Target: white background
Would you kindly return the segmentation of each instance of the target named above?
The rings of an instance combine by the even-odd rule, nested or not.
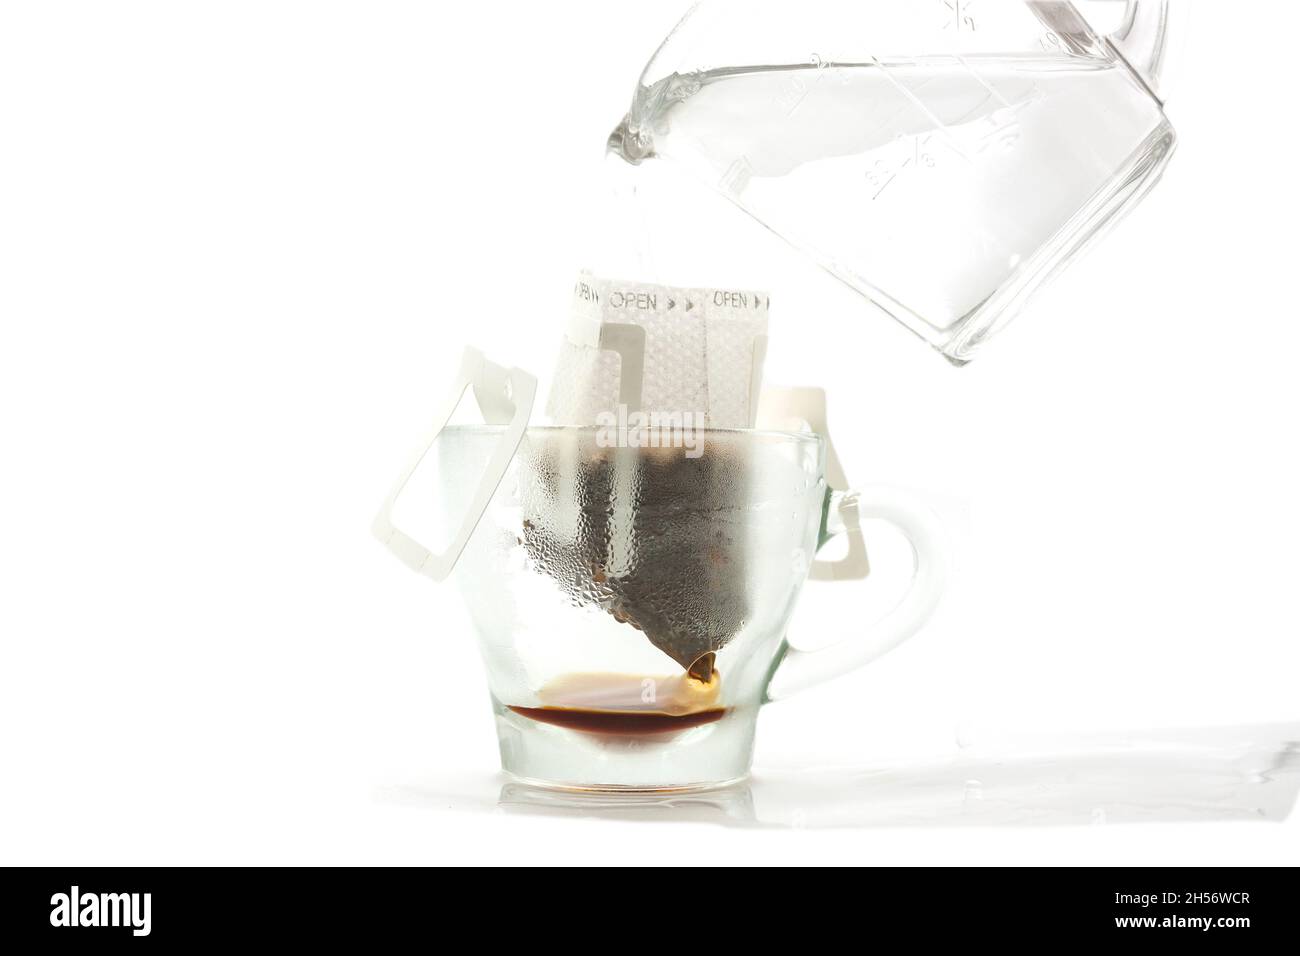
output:
[[[1181,150],[1154,196],[972,365],[960,371],[781,250],[768,379],[828,387],[841,455],[853,480],[904,485],[928,501],[953,529],[957,578],[933,625],[906,647],[858,674],[768,709],[759,725],[758,784],[805,767],[887,770],[897,790],[922,792],[913,816],[858,807],[839,830],[793,801],[757,815],[771,827],[710,827],[707,841],[688,840],[671,809],[637,822],[499,808],[494,732],[477,660],[452,588],[438,589],[399,566],[367,534],[371,516],[439,399],[465,342],[544,374],[555,352],[573,277],[593,239],[577,209],[644,62],[679,14],[678,3],[602,2],[458,4],[281,2],[4,4],[0,22],[0,863],[528,862],[689,863],[693,846],[727,862],[1206,864],[1300,862],[1300,825],[1244,822],[1086,826],[1049,814],[1046,827],[961,826],[973,783],[949,797],[906,768],[944,766],[962,741],[1035,731],[1049,751],[1080,733],[1297,724],[1300,615],[1293,600],[1300,571],[1296,277],[1295,4],[1255,3],[1200,7],[1169,99]],[[794,627],[812,643],[862,627],[831,596],[809,590]]]

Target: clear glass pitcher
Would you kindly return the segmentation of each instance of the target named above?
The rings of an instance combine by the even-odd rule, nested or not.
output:
[[[1019,311],[1034,292],[1147,193],[1162,173],[1175,147],[1176,135],[1164,113],[1159,87],[1175,0],[704,0],[691,8],[644,69],[630,112],[610,137],[609,150],[633,165],[654,157],[684,166],[960,365]]]

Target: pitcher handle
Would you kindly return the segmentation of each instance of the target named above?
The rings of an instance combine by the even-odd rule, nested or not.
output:
[[[893,525],[907,538],[914,552],[914,574],[905,595],[885,617],[861,634],[812,652],[799,650],[785,644],[767,689],[767,701],[779,700],[860,667],[885,654],[919,631],[937,607],[946,577],[947,553],[945,538],[938,521],[928,509],[904,495],[887,488],[870,488],[855,492],[832,492],[822,544],[837,535],[859,531],[862,520],[881,519]]]
[[[1171,50],[1176,48],[1171,38],[1176,37],[1188,14],[1187,0],[1127,0],[1128,8],[1123,25],[1109,37],[1110,43],[1129,65],[1143,80],[1154,96],[1163,103],[1167,100],[1166,84]]]

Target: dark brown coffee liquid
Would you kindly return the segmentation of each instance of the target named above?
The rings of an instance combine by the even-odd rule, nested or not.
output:
[[[585,733],[624,736],[642,736],[672,733],[717,721],[727,713],[727,708],[718,708],[677,715],[648,711],[615,711],[589,710],[560,707],[524,707],[511,705],[510,710],[530,719]]]

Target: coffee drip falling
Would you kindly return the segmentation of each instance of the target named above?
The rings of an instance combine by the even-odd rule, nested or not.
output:
[[[636,631],[700,683],[712,683],[717,653],[744,627],[751,613],[743,527],[734,517],[734,503],[745,497],[748,467],[740,453],[709,448],[702,429],[753,427],[765,351],[768,296],[742,290],[684,289],[583,277],[575,288],[573,320],[563,346],[547,411],[557,428],[536,449],[539,460],[534,486],[524,489],[521,537],[529,558],[577,604],[598,607]]]

